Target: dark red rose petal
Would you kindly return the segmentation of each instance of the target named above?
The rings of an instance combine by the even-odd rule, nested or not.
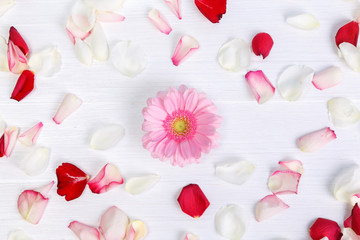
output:
[[[272,37],[267,33],[261,32],[263,33],[259,33],[256,35],[255,36],[252,41],[252,47],[254,54],[258,56],[262,56],[264,60],[267,56],[268,56],[272,48],[274,43]]]
[[[219,21],[222,17],[222,15],[226,13],[226,5],[227,1],[225,0],[195,0],[195,3],[201,13],[213,23],[218,23]]]
[[[320,240],[325,237],[326,237],[330,240],[340,240],[343,234],[342,233],[339,225],[334,221],[322,218],[318,218],[314,223],[309,230],[310,237],[314,240]]]
[[[56,170],[56,172],[58,180],[57,189],[58,187],[57,192],[60,196],[65,196],[65,199],[68,201],[78,198],[81,195],[85,188],[89,179],[89,176],[77,167],[75,165],[68,163],[63,163],[63,164],[59,166]]]
[[[1,158],[5,155],[5,151],[4,142],[5,144],[4,139],[5,136],[4,133],[0,139],[0,158]]]
[[[28,95],[34,88],[34,74],[33,72],[28,70],[24,70],[19,77],[16,84],[11,96],[11,100],[12,99],[19,101],[20,101]]]
[[[344,221],[344,227],[349,228],[350,228],[358,235],[360,235],[360,208],[358,204],[357,202],[353,207],[351,215]]]
[[[25,41],[17,30],[17,29],[12,26],[9,31],[9,40],[11,40],[15,45],[19,47],[26,57],[29,52],[29,50],[28,46]]]
[[[359,33],[359,23],[354,21],[351,21],[339,29],[336,35],[335,39],[337,47],[339,47],[340,44],[344,42],[347,42],[352,44],[355,46],[357,46],[358,39]]]
[[[205,195],[197,184],[189,184],[183,188],[177,200],[178,200],[180,206],[183,212],[194,218],[198,218],[203,214],[210,204],[208,200]]]

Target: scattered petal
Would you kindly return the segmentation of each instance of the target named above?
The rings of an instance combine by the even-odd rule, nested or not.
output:
[[[1,0],[0,3],[0,16],[3,16],[14,4],[14,0]]]
[[[161,32],[167,35],[172,31],[172,29],[166,20],[160,13],[157,9],[153,9],[149,11],[148,16],[148,17],[150,20],[155,26]]]
[[[353,195],[359,193],[360,193],[360,170],[359,166],[353,166],[343,171],[336,177],[335,181],[334,190],[334,194],[335,198],[339,201],[345,202],[349,202]]]
[[[8,65],[10,71],[16,74],[20,74],[21,73],[28,68],[27,59],[26,57],[20,48],[14,44],[11,40],[9,40],[8,45],[7,53]]]
[[[315,87],[320,90],[322,90],[330,88],[335,86],[342,82],[343,78],[343,73],[340,67],[332,66],[314,75],[312,82]]]
[[[59,71],[61,66],[61,56],[59,52],[58,51],[56,46],[51,46],[44,49],[39,52],[32,54],[31,55],[28,62],[29,67],[33,70],[38,74],[45,77],[49,77],[53,75]]]
[[[122,5],[125,0],[84,0],[85,3],[91,7],[96,9],[100,11],[113,11],[118,9],[122,7]]]
[[[312,80],[314,73],[313,69],[303,65],[292,65],[284,70],[279,77],[278,82],[278,88],[280,93],[283,98],[289,101],[294,101],[298,100],[301,96],[303,92],[303,85]]]
[[[92,136],[90,144],[90,147],[97,150],[105,150],[110,148],[114,146],[123,138],[125,134],[125,130],[123,126],[119,124],[113,124],[111,125],[107,125],[96,130]]]
[[[60,124],[69,116],[82,105],[82,100],[73,94],[69,93],[70,94],[66,94],[54,117],[53,116],[53,120],[56,124]]]
[[[338,48],[341,43],[345,42],[349,43],[355,46],[356,47],[357,45],[359,33],[359,23],[355,21],[352,21],[348,23],[340,28],[337,33],[335,37],[335,41]]]
[[[310,235],[313,240],[320,240],[326,237],[330,240],[340,240],[342,236],[341,230],[338,224],[334,221],[322,218],[318,218],[311,227],[310,226],[309,233]]]
[[[43,124],[44,123],[40,122],[34,126],[19,136],[18,140],[24,145],[27,146],[32,146],[35,144],[38,137],[43,126]]]
[[[93,55],[92,50],[89,45],[82,40],[78,38],[75,38],[75,43],[74,47],[75,51],[75,54],[79,61],[88,66],[92,64],[93,59]]]
[[[4,155],[8,158],[11,154],[16,143],[17,137],[18,137],[19,129],[16,127],[6,127],[4,131]]]
[[[109,50],[107,40],[100,24],[96,23],[91,32],[91,33],[89,37],[91,42],[91,48],[93,56],[96,60],[100,61],[104,61],[108,60],[109,56]]]
[[[186,234],[186,235],[184,240],[199,240],[199,238],[197,236],[190,233]]]
[[[194,218],[198,218],[202,216],[202,215],[209,206],[210,204],[208,200],[205,195],[197,184],[189,184],[183,188],[177,200],[183,212]]]
[[[182,19],[181,12],[180,4],[180,0],[164,0],[165,2],[169,7],[173,13],[174,13],[177,18],[181,20]]]
[[[207,19],[213,23],[218,23],[222,17],[226,12],[226,7],[227,1],[225,0],[215,0],[217,1],[209,0],[195,0],[196,5],[200,11]]]
[[[81,195],[84,190],[89,179],[89,176],[81,170],[74,165],[69,163],[63,163],[63,164],[59,166],[56,170],[57,177],[58,181],[57,188],[57,193],[61,196],[65,196],[66,201],[69,201],[77,198]]]
[[[4,37],[0,36],[0,71],[9,71],[8,57],[7,55],[8,49],[8,45]]]
[[[264,60],[267,56],[268,56],[272,48],[274,43],[272,37],[267,33],[264,32],[256,34],[252,41],[252,47],[254,54],[258,56],[262,56]]]
[[[222,68],[226,70],[227,71],[234,72],[238,72],[242,70],[245,70],[250,64],[250,48],[248,44],[244,41],[241,39],[233,39],[226,43],[222,45],[222,46],[219,50],[217,57],[218,62]]]
[[[74,45],[75,43],[75,38],[77,38],[83,40],[84,40],[90,35],[91,31],[85,32],[84,32],[76,25],[75,24],[71,17],[70,16],[67,20],[66,25],[66,30],[70,38]]]
[[[280,199],[274,194],[265,197],[258,202],[256,206],[255,213],[255,217],[258,222],[265,220],[274,216],[289,208],[289,206]]]
[[[322,148],[329,143],[337,138],[335,132],[331,129],[329,127],[310,133],[299,138],[297,143],[301,151],[306,152],[314,152]]]
[[[4,147],[5,143],[5,139],[4,141],[5,136],[4,133],[0,139],[0,158],[2,158],[5,154],[5,145]]]
[[[135,195],[142,193],[147,190],[154,186],[160,179],[160,176],[153,174],[149,175],[147,175],[139,177],[134,177],[127,180],[125,190],[130,193],[130,194]]]
[[[25,41],[17,30],[17,29],[12,26],[9,31],[9,43],[10,41],[20,49],[25,56],[27,56],[29,52],[29,49]]]
[[[360,194],[358,193],[356,194],[355,194],[350,198],[350,202],[353,207],[356,203],[360,203]]]
[[[17,231],[12,231],[8,236],[7,240],[31,240],[31,238],[22,230],[15,230]]]
[[[360,236],[355,233],[351,228],[344,228],[342,232],[343,234],[343,235],[341,239],[342,240],[360,240]]]
[[[91,191],[98,194],[104,193],[117,186],[117,185],[121,185],[123,182],[123,178],[120,173],[117,167],[112,164],[106,164],[101,170],[93,179],[88,182],[88,185]]]
[[[279,161],[279,165],[283,167],[284,169],[296,172],[302,174],[303,174],[304,170],[302,162],[298,160],[291,160],[289,161]]]
[[[340,127],[347,127],[356,124],[360,119],[360,113],[358,109],[353,102],[352,103],[349,99],[343,98],[334,98],[328,101],[328,106],[329,118],[330,120],[335,126]]]
[[[24,70],[19,77],[12,93],[11,98],[17,101],[20,101],[26,97],[34,88],[34,77],[35,77],[33,72],[28,70]]]
[[[86,225],[77,221],[74,221],[69,224],[68,228],[77,236],[79,240],[102,240],[101,236],[99,232],[96,228]]]
[[[297,16],[288,17],[286,20],[287,23],[294,27],[304,30],[313,30],[319,27],[320,25],[319,21],[311,14],[305,13],[304,14],[296,15]]]
[[[129,41],[119,41],[112,50],[111,57],[112,62],[116,69],[117,69],[124,75],[130,77],[134,77],[142,72],[145,68],[147,64],[147,58],[145,53],[139,44]]]
[[[3,136],[5,128],[6,128],[6,123],[5,122],[1,117],[0,115],[0,136]]]
[[[360,235],[360,208],[358,204],[359,203],[356,203],[353,208],[351,214],[344,222],[344,227],[346,228],[350,228],[358,235]]]
[[[172,57],[172,61],[175,66],[177,66],[180,64],[195,51],[200,48],[199,42],[194,38],[188,35],[183,35],[185,36],[182,36],[177,45]]]
[[[353,71],[360,72],[360,49],[351,44],[351,43],[344,42],[339,45],[339,48],[342,56],[347,64]]]
[[[102,215],[99,228],[100,231],[106,240],[117,240],[122,239],[124,238],[126,234],[126,230],[129,222],[127,215],[121,210],[115,206],[114,206],[112,207],[111,207]]]
[[[77,0],[73,6],[72,9],[72,13],[71,17],[75,25],[83,32],[88,32],[94,27],[96,20],[95,9],[87,5],[81,0]]]
[[[266,102],[272,98],[275,92],[275,88],[274,87],[265,75],[261,70],[257,70],[259,71],[252,71],[248,72],[245,76],[247,82],[250,87],[251,90],[256,99],[259,104],[262,104]]]
[[[35,149],[22,161],[20,168],[29,176],[34,176],[39,175],[45,171],[48,165],[50,154],[50,149],[42,147],[39,147]]]
[[[129,224],[128,229],[125,240],[139,240],[143,239],[146,235],[147,234],[147,230],[146,226],[143,222],[139,220],[134,220],[136,221],[133,221]]]
[[[245,214],[243,209],[237,205],[233,204],[229,205],[223,207],[219,209],[215,216],[215,226],[217,233],[227,239],[232,240],[240,240],[244,234],[246,230],[247,218]]]
[[[255,167],[251,162],[247,161],[238,161],[236,162],[232,162],[220,164],[216,166],[216,176],[230,183],[241,185],[245,183],[249,178],[252,174],[255,168]]]
[[[97,11],[96,16],[97,16],[97,20],[103,22],[120,22],[125,20],[125,18],[124,16],[113,12],[107,11]]]
[[[269,190],[275,194],[286,194],[293,193],[297,194],[298,190],[298,186],[301,176],[301,174],[297,172],[289,171],[275,171],[270,177],[268,183]]]

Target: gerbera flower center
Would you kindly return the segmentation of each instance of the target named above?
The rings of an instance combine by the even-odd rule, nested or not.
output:
[[[187,123],[186,121],[182,119],[177,119],[179,120],[175,120],[173,124],[173,127],[175,131],[179,134],[184,133],[186,129],[188,124]]]
[[[197,125],[196,123],[196,119],[192,113],[188,111],[181,110],[177,110],[179,111],[176,111],[172,114],[167,116],[165,120],[163,125],[167,133],[168,137],[175,140],[175,141],[180,142],[186,139],[190,138],[195,134]]]

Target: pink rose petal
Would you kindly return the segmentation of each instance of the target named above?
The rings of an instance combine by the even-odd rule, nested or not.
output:
[[[172,31],[172,29],[166,20],[160,13],[157,9],[153,9],[149,11],[148,16],[148,17],[150,20],[155,26],[161,32],[167,35]]]
[[[20,74],[21,73],[25,70],[28,69],[27,59],[26,57],[20,48],[14,44],[11,40],[9,40],[8,45],[8,51],[7,53],[9,70],[14,73],[16,74]]]
[[[184,240],[199,240],[199,238],[197,236],[190,233],[186,234],[186,235]]]
[[[332,66],[314,75],[312,82],[315,87],[320,90],[322,90],[330,88],[335,86],[342,82],[343,78],[343,74],[342,69],[336,66]]]
[[[84,40],[90,35],[91,31],[85,32],[84,32],[76,25],[71,17],[70,16],[67,20],[66,25],[66,30],[70,38],[74,45],[75,43],[75,38],[77,38],[83,40]]]
[[[257,203],[255,213],[255,217],[258,222],[265,220],[272,217],[289,208],[289,206],[280,199],[274,194],[266,196]]]
[[[279,161],[279,165],[284,168],[284,169],[289,170],[303,174],[304,171],[302,162],[298,160],[292,160],[288,161]]]
[[[250,88],[258,103],[261,104],[266,102],[271,98],[272,98],[275,92],[275,88],[274,87],[265,75],[261,70],[257,71],[252,71],[248,72],[245,76],[247,82],[250,87]]]
[[[139,240],[144,239],[144,238],[147,234],[147,230],[146,226],[143,222],[139,220],[134,220],[136,221],[132,221],[128,226],[128,229],[125,240]]]
[[[176,16],[177,17],[181,20],[182,19],[180,5],[180,0],[164,0],[167,5],[168,5],[171,10]]]
[[[286,194],[293,193],[297,194],[298,190],[298,186],[301,176],[301,174],[297,172],[289,171],[275,171],[270,177],[268,182],[268,186],[271,192],[275,194]]]
[[[96,20],[95,9],[85,4],[83,0],[76,0],[72,8],[71,15],[71,17],[75,25],[83,32],[89,32],[94,27]]]
[[[100,233],[97,229],[84,224],[77,221],[74,221],[69,224],[68,228],[77,236],[79,240],[102,240]]]
[[[308,134],[304,136],[299,138],[297,143],[301,151],[306,152],[314,152],[322,148],[327,144],[336,139],[336,133],[328,127]]]
[[[107,11],[98,11],[96,15],[98,21],[105,22],[120,22],[125,20],[125,18],[124,16],[113,12]]]
[[[56,124],[60,124],[69,116],[82,105],[82,100],[73,94],[68,93],[64,98],[53,119]]]
[[[116,186],[121,184],[123,183],[123,179],[117,167],[111,164],[106,164],[101,170],[92,180],[88,182],[88,185],[91,191],[98,194],[104,193],[108,191]]]
[[[15,127],[7,127],[4,131],[4,155],[7,157],[9,157],[11,154],[16,143],[17,137],[18,137],[19,129]]]
[[[172,57],[172,61],[175,66],[177,66],[181,63],[182,63],[185,58],[198,49],[199,49],[199,42],[194,38],[188,35],[183,35],[185,36],[182,36],[178,43],[176,48]]]
[[[112,207],[111,207],[102,215],[99,228],[100,231],[106,240],[121,240],[125,237],[127,228],[129,221],[127,216],[125,213],[115,206],[114,206]]]
[[[35,144],[38,137],[43,126],[43,124],[44,123],[40,122],[34,126],[19,136],[18,140],[23,144],[27,146],[32,146]]]

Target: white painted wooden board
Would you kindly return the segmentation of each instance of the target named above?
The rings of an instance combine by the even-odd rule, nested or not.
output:
[[[20,103],[9,99],[17,77],[10,73],[0,73],[0,113],[7,123],[26,129],[41,120],[45,125],[37,144],[52,148],[50,165],[46,172],[38,177],[27,177],[16,165],[30,150],[18,144],[10,159],[0,159],[0,239],[6,239],[9,231],[16,229],[23,229],[36,240],[68,240],[76,238],[67,227],[71,221],[76,220],[95,226],[99,223],[100,216],[109,206],[116,205],[131,217],[145,221],[149,229],[148,240],[181,240],[185,232],[192,232],[204,240],[223,239],[215,233],[214,216],[218,209],[226,204],[233,203],[243,206],[248,216],[248,228],[243,240],[274,240],[281,237],[297,240],[309,239],[308,229],[312,221],[318,217],[331,218],[341,224],[349,212],[349,207],[335,200],[331,189],[334,177],[340,169],[358,162],[360,154],[359,125],[344,130],[335,128],[338,138],[324,149],[313,154],[302,154],[296,147],[296,139],[304,134],[330,125],[327,114],[326,103],[332,97],[347,97],[353,100],[360,106],[360,75],[351,71],[337,56],[334,39],[337,29],[355,15],[359,3],[336,0],[266,0],[228,0],[228,11],[219,24],[212,24],[200,14],[192,0],[182,0],[183,20],[179,21],[170,11],[162,0],[128,0],[121,12],[127,17],[124,23],[103,24],[110,47],[120,40],[132,40],[141,44],[148,55],[148,66],[142,74],[132,80],[123,76],[113,68],[110,62],[93,64],[90,68],[83,65],[75,58],[73,47],[66,34],[64,24],[74,0],[16,0],[16,5],[0,19],[0,34],[6,37],[9,26],[14,25],[28,42],[32,51],[39,50],[51,44],[56,44],[62,56],[62,69],[52,78],[36,78],[36,90]],[[204,156],[201,164],[179,168],[152,158],[142,146],[142,110],[148,97],[154,96],[157,92],[182,83],[207,93],[219,108],[219,113],[224,119],[220,132],[219,148]],[[251,94],[244,79],[244,73],[231,74],[220,68],[216,61],[217,51],[222,44],[232,38],[238,37],[248,41],[259,31],[266,31],[272,35],[275,45],[269,57],[264,62],[255,58],[250,69],[262,69],[275,86],[280,71],[292,64],[305,64],[318,71],[332,65],[340,66],[344,70],[345,81],[335,88],[321,92],[310,86],[299,102],[286,102],[276,93],[271,101],[263,105],[258,105]],[[145,173],[157,173],[163,178],[153,189],[139,196],[131,196],[121,187],[105,194],[95,195],[87,188],[81,197],[69,203],[56,194],[56,188],[51,189],[49,205],[39,225],[33,226],[22,220],[16,208],[17,197],[23,190],[35,188],[52,180],[56,180],[55,168],[63,162],[72,162],[89,174],[96,174],[107,161],[118,165],[125,178]],[[268,221],[257,223],[254,218],[254,208],[257,201],[269,193],[266,185],[268,177],[279,161],[285,159],[298,159],[303,161],[305,169],[297,196],[282,197],[291,206],[288,210]],[[254,174],[246,184],[240,187],[229,184],[217,178],[214,173],[214,164],[229,159],[246,159],[257,165]],[[212,204],[201,218],[193,219],[181,212],[176,200],[181,188],[190,183],[198,183]],[[89,141],[91,132],[103,123],[122,123],[126,129],[126,136],[118,146],[105,152],[90,150]],[[170,59],[177,42],[182,34],[190,34],[200,42],[201,48],[187,61],[178,67],[173,66]],[[74,93],[84,100],[83,106],[60,126],[55,125],[51,119],[64,95],[69,92]],[[285,24],[284,17],[301,12],[312,12],[319,20],[322,26],[316,31],[302,31]],[[158,8],[171,24],[174,29],[170,36],[163,35],[154,28],[146,17],[147,13],[152,8]]]

